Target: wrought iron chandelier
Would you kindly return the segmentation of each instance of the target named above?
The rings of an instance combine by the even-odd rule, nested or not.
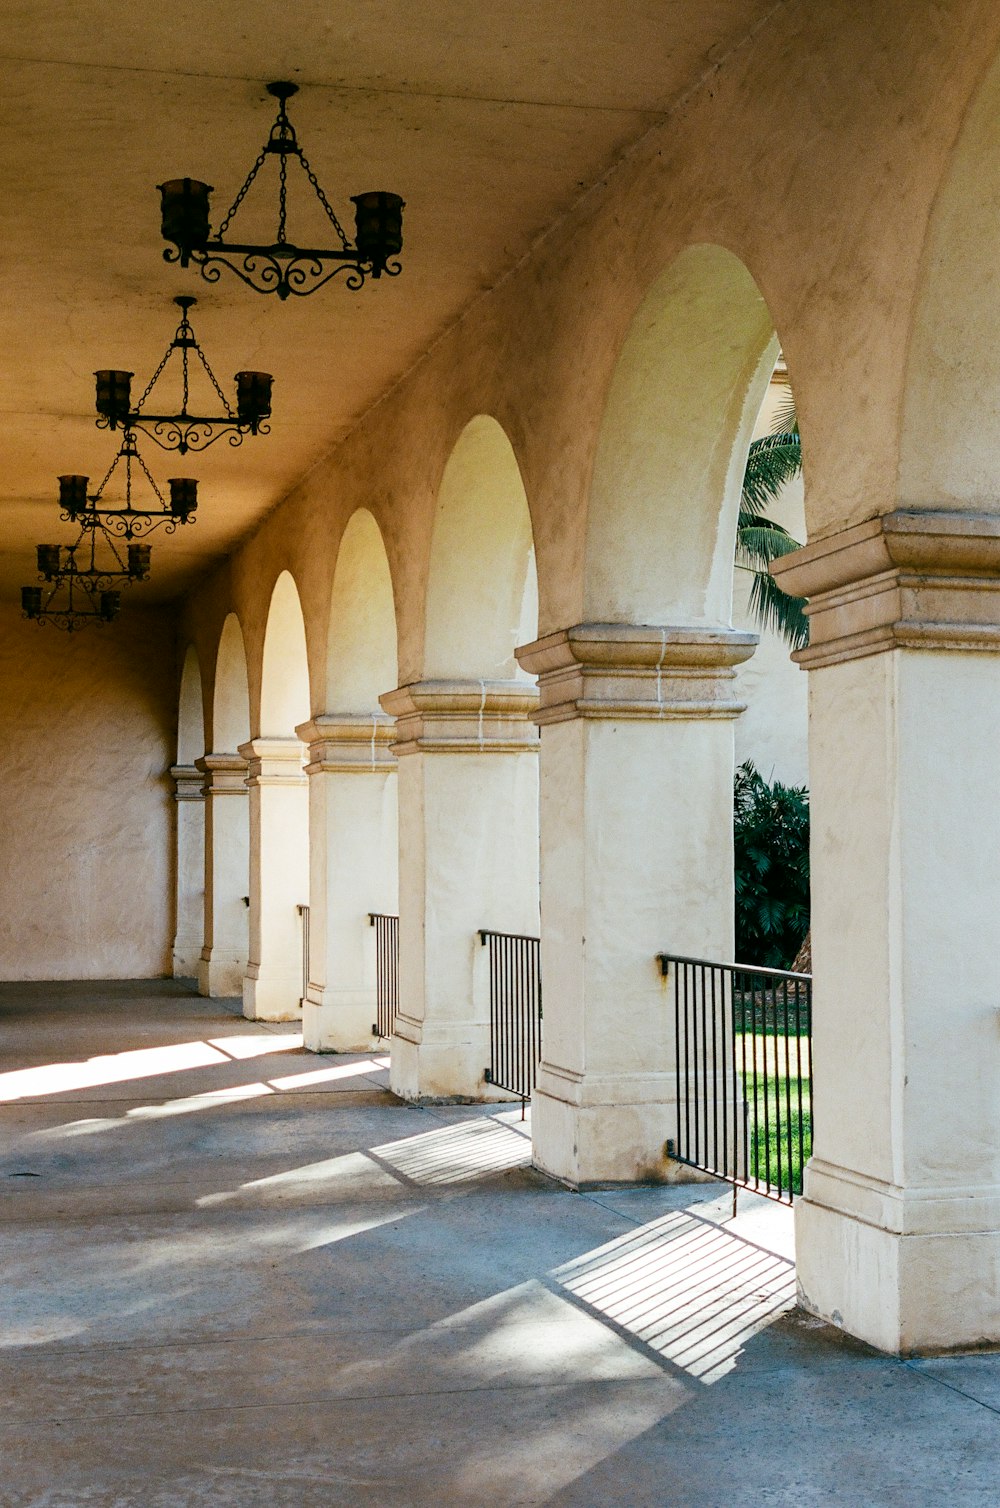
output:
[[[210,225],[211,185],[189,178],[170,179],[160,185],[163,239],[173,244],[164,251],[164,260],[186,267],[193,261],[209,283],[218,281],[225,266],[257,293],[276,293],[280,299],[311,294],[340,273],[346,273],[346,287],[360,290],[368,277],[395,276],[402,270],[397,258],[402,246],[402,197],[378,190],[351,197],[355,208],[355,243],[351,244],[303,152],[287,114],[286,101],[299,90],[293,82],[268,83],[268,92],[279,101],[277,118],[262,149],[214,237]],[[225,241],[225,236],[268,156],[278,157],[279,171],[277,232],[275,242],[267,245]],[[287,231],[288,158],[297,159],[340,243],[333,249],[302,248],[289,241]]]
[[[245,435],[269,434],[269,426],[264,422],[271,414],[272,375],[266,372],[244,371],[235,373],[236,409],[230,404],[193,332],[188,311],[198,300],[186,295],[173,299],[183,312],[179,326],[139,400],[133,406],[131,392],[132,371],[104,370],[95,371],[97,423],[100,429],[141,431],[164,449],[182,453],[205,450],[225,432],[231,445],[240,446]],[[181,383],[180,409],[171,413],[147,412],[145,406],[178,351]],[[191,412],[191,357],[196,357],[225,412],[215,417]]]
[[[110,537],[114,535],[129,541],[164,524],[166,534],[173,534],[178,526],[192,522],[197,508],[197,481],[190,478],[172,478],[168,480],[169,498],[167,502],[138,451],[135,431],[130,428],[125,430],[122,444],[102,482],[93,494],[88,494],[89,476],[72,474],[59,476],[61,517],[86,529],[101,529]],[[125,469],[125,498],[123,507],[101,506],[104,493],[116,470],[123,461]],[[144,475],[159,506],[133,506],[133,468],[134,462]]]
[[[96,550],[97,529],[82,529],[76,542],[68,546],[41,544],[36,547],[39,578],[50,588],[47,592],[40,585],[21,588],[22,614],[28,619],[72,633],[90,624],[104,624],[114,621],[120,609],[121,593],[115,582],[132,583],[147,580],[150,569],[151,546],[130,543],[124,560],[110,537],[106,537],[115,562],[113,567],[98,565]],[[78,550],[83,555],[83,565],[78,558]]]

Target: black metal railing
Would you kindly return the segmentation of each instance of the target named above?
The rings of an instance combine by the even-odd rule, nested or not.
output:
[[[372,1027],[373,1036],[383,1039],[391,1038],[398,1006],[399,956],[399,916],[377,913],[369,913],[369,924],[376,930],[376,1019]]]
[[[812,976],[771,969],[715,964],[702,960],[659,953],[659,968],[671,991],[675,1031],[677,1131],[669,1152],[675,1160],[773,1199],[789,1204],[802,1187],[802,1172],[812,1146],[811,1064]]]
[[[310,907],[306,904],[300,904],[296,907],[301,920],[302,970],[302,984],[301,999],[305,1000],[307,996],[310,972]]]
[[[540,1056],[542,1007],[540,956],[540,938],[481,929],[479,933],[481,944],[489,949],[490,1005],[490,1065],[485,1071],[486,1081],[522,1097],[522,1111],[534,1088]]]

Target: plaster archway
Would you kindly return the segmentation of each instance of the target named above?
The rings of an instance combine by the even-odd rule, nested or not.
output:
[[[290,572],[282,571],[272,590],[263,644],[260,703],[260,735],[240,747],[248,762],[247,782],[250,790],[250,918],[249,955],[243,989],[244,1013],[252,1019],[285,1020],[300,1015],[308,981],[309,819],[307,780],[303,768],[307,749],[295,729],[308,722],[311,706],[305,627],[298,591]]]
[[[326,672],[326,711],[298,730],[309,743],[310,871],[309,980],[302,1011],[305,1046],[315,1050],[367,1050],[378,1015],[376,933],[369,920],[372,916],[393,916],[398,912],[397,795],[392,721],[380,708],[379,696],[395,687],[398,675],[397,634],[392,581],[384,543],[376,519],[361,507],[350,517],[339,544],[331,593]]]
[[[734,547],[741,483],[750,440],[778,347],[768,307],[745,264],[719,245],[687,248],[655,279],[625,330],[598,430],[589,492],[582,589],[584,620],[522,649],[521,663],[540,673],[542,970],[546,990],[543,1053],[532,1125],[537,1165],[571,1183],[672,1176],[665,1148],[677,1129],[675,1046],[653,960],[663,949],[722,962],[733,959],[733,722],[742,707],[734,694],[734,668],[751,654],[756,637],[731,628]]]
[[[212,702],[212,748],[199,763],[203,773],[205,832],[204,943],[198,967],[199,990],[204,995],[227,998],[240,994],[248,956],[249,863],[249,821],[246,778],[247,760],[240,750],[250,737],[250,702],[245,645],[238,616],[231,612],[225,618],[217,647]]]
[[[196,975],[204,942],[205,848],[205,820],[201,770],[194,765],[205,753],[202,679],[196,648],[190,644],[185,653],[179,690],[176,763],[172,770],[175,789],[175,929],[172,963],[174,977],[188,978]]]
[[[392,1047],[392,1081],[395,1091],[411,1099],[429,1095],[498,1098],[484,1074],[490,1058],[489,983],[479,929],[538,934],[538,738],[530,717],[538,700],[534,679],[519,668],[514,650],[537,632],[537,592],[530,513],[521,474],[509,438],[495,419],[482,413],[465,424],[448,458],[439,484],[428,565],[422,681],[383,697],[383,707],[398,719],[400,850],[400,1001]]]

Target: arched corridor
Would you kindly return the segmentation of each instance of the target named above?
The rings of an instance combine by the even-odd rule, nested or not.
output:
[[[985,1424],[966,1415],[949,1447],[944,1392],[912,1358],[1000,1347],[1000,1056],[991,957],[1000,892],[1000,806],[992,764],[1000,736],[1000,261],[1000,11],[986,0],[610,4],[605,0],[289,3],[279,29],[252,5],[234,28],[213,5],[193,20],[100,0],[97,9],[19,6],[1,72],[9,141],[30,144],[5,193],[0,423],[6,461],[0,515],[0,1019],[0,1131],[25,1315],[6,1332],[19,1361],[50,1381],[77,1341],[116,1417],[181,1409],[159,1352],[123,1390],[95,1351],[245,1336],[254,1343],[229,1374],[241,1409],[257,1373],[290,1410],[299,1362],[321,1335],[336,1360],[309,1371],[301,1452],[240,1435],[252,1469],[209,1438],[226,1368],[214,1353],[196,1409],[190,1481],[161,1460],[147,1501],[303,1500],[450,1502],[585,1503],[645,1502],[861,1501],[825,1467],[819,1424],[785,1415],[818,1452],[813,1476],[765,1451],[777,1479],[752,1475],[765,1423],[722,1465],[708,1424],[787,1362],[793,1402],[841,1365],[870,1405],[883,1500],[921,1503],[904,1474],[919,1457],[933,1508],[977,1477]],[[786,1157],[775,1199],[794,1199],[795,1318],[742,1345],[727,1376],[707,1382],[617,1305],[630,1263],[685,1298],[662,1322],[703,1336],[716,1302],[670,1265],[689,1240],[700,1274],[727,1257],[693,1205],[733,1200],[737,1238],[764,1250],[758,1147]],[[776,371],[795,397],[795,485],[758,528],[787,526],[765,582],[796,598],[800,649],[756,655],[759,623],[733,578],[745,564],[747,452],[775,409]],[[126,1447],[94,1475],[15,1487],[26,1506],[137,1498]],[[338,1413],[377,1397],[381,1433],[329,1487]],[[439,1471],[404,1416],[428,1377],[427,1436],[443,1440]],[[955,1362],[958,1392],[987,1396],[995,1362]],[[25,1418],[72,1422],[43,1384]],[[763,760],[752,815],[736,765]],[[166,354],[154,309],[186,311]],[[559,1467],[572,1416],[581,1465]],[[501,1053],[522,1058],[517,1086],[495,1069]],[[715,1476],[670,1475],[698,1454]]]

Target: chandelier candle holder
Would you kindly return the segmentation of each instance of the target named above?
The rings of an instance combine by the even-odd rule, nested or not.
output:
[[[99,429],[140,431],[164,449],[182,453],[203,451],[224,433],[232,446],[240,446],[245,436],[270,433],[266,420],[271,416],[272,376],[267,372],[247,371],[235,373],[236,407],[232,407],[194,334],[188,311],[198,300],[189,296],[179,296],[173,300],[183,313],[174,336],[139,400],[133,406],[131,384],[134,372],[121,370],[95,371],[97,423]],[[196,358],[200,369],[225,411],[217,416],[190,412],[191,394],[192,358]],[[180,377],[180,407],[169,413],[147,411],[146,406],[172,362]]]
[[[197,481],[189,477],[168,479],[169,503],[164,497],[139,453],[134,429],[126,429],[120,449],[96,492],[89,494],[89,476],[74,474],[59,476],[61,518],[85,529],[102,529],[109,539],[114,536],[130,541],[164,524],[166,534],[173,534],[178,526],[193,522],[197,506]],[[123,506],[104,505],[104,494],[116,470],[123,462],[125,470],[125,497]],[[159,506],[141,506],[133,503],[133,472],[136,465],[144,476]]]
[[[348,289],[361,289],[368,277],[397,276],[402,268],[396,259],[402,248],[402,197],[380,190],[352,196],[355,212],[355,241],[352,245],[299,144],[287,113],[287,102],[299,89],[293,82],[268,83],[268,92],[279,101],[277,118],[262,149],[214,237],[210,226],[211,185],[192,178],[171,178],[160,185],[163,239],[172,244],[164,251],[164,260],[186,267],[193,262],[207,281],[217,283],[225,266],[257,293],[276,293],[280,300],[312,293],[343,272]],[[225,239],[242,204],[269,156],[278,158],[278,194],[276,239],[268,245]],[[330,249],[297,246],[288,239],[288,160],[297,160],[340,244]]]

